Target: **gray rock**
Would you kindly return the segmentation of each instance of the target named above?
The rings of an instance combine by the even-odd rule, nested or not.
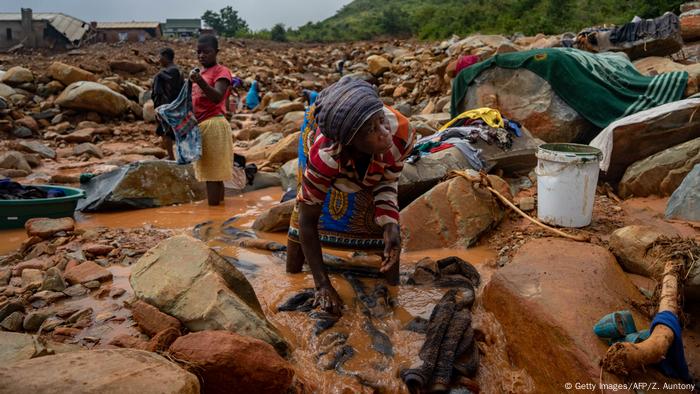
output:
[[[293,159],[284,164],[279,170],[278,172],[281,178],[281,186],[284,191],[288,190],[291,188],[296,188],[298,180],[297,181],[298,169],[298,159]]]
[[[457,108],[458,113],[471,108],[491,107],[495,108],[517,120],[529,130],[536,137],[548,142],[570,142],[590,139],[598,128],[582,117],[562,100],[552,89],[546,81],[531,71],[524,69],[507,69],[495,67],[481,73],[470,87],[464,99]]]
[[[402,114],[407,117],[411,117],[413,111],[411,105],[407,103],[400,103],[394,106],[394,108]]]
[[[252,185],[248,185],[243,189],[243,193],[275,186],[281,186],[281,182],[282,183],[280,174],[276,173],[268,172],[259,172],[255,174],[255,176]]]
[[[48,304],[52,303],[56,301],[65,297],[65,294],[61,292],[57,292],[45,290],[36,293],[32,295],[29,299],[30,302],[42,301]]]
[[[117,116],[124,114],[130,109],[130,101],[124,96],[110,89],[106,86],[96,82],[86,81],[81,81],[70,84],[56,100],[56,103],[62,107],[78,110],[89,111],[94,111],[104,115]]]
[[[23,323],[23,327],[25,331],[30,332],[34,332],[38,331],[41,326],[47,318],[48,319],[53,313],[46,311],[35,311],[27,314],[24,319]]]
[[[18,311],[14,312],[7,317],[0,323],[0,327],[8,331],[15,332],[21,331],[23,323],[24,317],[24,313]]]
[[[82,296],[88,294],[89,290],[84,286],[80,284],[77,284],[66,288],[63,292],[66,295],[70,297],[77,297]]]
[[[31,167],[21,153],[16,151],[9,151],[4,153],[0,154],[0,169],[14,169],[29,172],[31,172]]]
[[[103,158],[103,153],[101,149],[97,146],[89,142],[85,142],[78,145],[74,147],[73,154],[79,156],[83,154],[87,154],[93,157],[99,158]]]
[[[86,288],[91,289],[96,289],[100,287],[100,282],[96,280],[92,280],[94,281],[90,281],[83,284]]]
[[[82,319],[87,318],[89,318],[93,313],[93,309],[91,308],[84,308],[74,313],[66,319],[67,324],[68,323],[75,323]]]
[[[89,212],[116,209],[133,209],[164,206],[201,200],[205,198],[205,192],[203,183],[197,181],[194,176],[194,171],[191,165],[179,165],[174,162],[157,160],[133,163],[93,178],[84,186],[88,198],[79,201],[78,210]]]
[[[665,214],[666,219],[675,219],[693,221],[700,221],[700,164],[696,164],[693,169],[685,178],[671,196],[669,200]]]
[[[621,197],[626,198],[633,196],[638,197],[645,197],[650,195],[667,196],[675,191],[686,176],[692,169],[694,165],[700,163],[700,137],[665,150],[635,163],[627,169],[619,185],[619,193]]]
[[[46,272],[46,276],[40,289],[41,290],[46,290],[58,292],[62,292],[66,289],[66,285],[61,272],[57,267],[51,267]]]
[[[46,158],[52,159],[56,159],[56,152],[52,149],[41,143],[36,141],[20,141],[18,144],[25,150],[32,153],[36,153]]]
[[[0,321],[2,321],[7,317],[13,313],[19,311],[24,312],[24,307],[21,302],[15,301],[10,301],[5,305],[1,307],[0,308]]]
[[[136,297],[178,319],[191,331],[214,330],[226,330],[254,337],[270,343],[283,355],[288,351],[288,345],[274,327],[266,320],[252,286],[239,271],[204,243],[186,235],[178,235],[163,241],[157,246],[149,251],[133,266],[130,281]],[[181,264],[185,260],[189,264]]]
[[[31,130],[29,128],[22,126],[15,128],[12,132],[13,136],[17,137],[18,138],[31,138],[33,134]]]
[[[254,222],[252,228],[257,231],[270,232],[279,232],[288,230],[291,216],[295,206],[296,202],[294,199],[275,205],[266,211],[260,213]]]
[[[41,286],[44,280],[44,272],[38,269],[33,269],[27,268],[22,271],[21,275],[22,283],[22,287],[29,288],[37,288]]]
[[[43,332],[48,332],[52,331],[56,328],[65,324],[65,322],[63,319],[53,316],[48,318],[42,323],[41,330]]]
[[[98,350],[83,350],[13,362],[0,364],[0,379],[3,383],[3,391],[10,393],[32,392],[37,393],[71,392],[94,393],[108,393],[112,392],[153,394],[158,393],[181,394],[199,394],[200,387],[196,376],[186,371],[174,363],[155,353],[132,349],[100,349]]]

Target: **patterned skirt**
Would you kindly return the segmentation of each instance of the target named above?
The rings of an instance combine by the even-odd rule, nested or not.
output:
[[[353,193],[345,193],[331,186],[325,198],[319,223],[319,235],[322,246],[337,249],[371,251],[382,251],[384,247],[383,236],[383,230],[375,221],[375,212],[374,197],[371,190],[363,190]],[[309,138],[315,138],[315,134],[318,130],[314,121],[308,117],[309,112],[314,112],[312,108],[308,113],[300,136],[299,147],[299,156],[298,179],[300,179],[306,167],[308,153],[305,148]],[[297,202],[291,218],[288,236],[289,240],[299,243],[299,211]],[[300,185],[296,193],[300,193]]]

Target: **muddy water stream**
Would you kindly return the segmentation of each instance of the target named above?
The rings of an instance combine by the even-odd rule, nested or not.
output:
[[[432,308],[448,289],[429,286],[400,285],[389,290],[397,305],[388,316],[374,320],[375,327],[388,335],[393,348],[393,356],[385,356],[372,348],[372,338],[365,329],[364,320],[354,290],[341,275],[331,274],[332,282],[345,303],[343,317],[330,329],[314,336],[314,321],[304,312],[277,312],[277,306],[301,290],[313,287],[313,279],[308,271],[293,275],[285,273],[284,261],[268,252],[236,248],[213,238],[218,234],[210,234],[208,244],[224,256],[237,258],[246,268],[242,270],[253,286],[266,315],[293,347],[291,359],[302,379],[319,392],[328,393],[372,392],[374,388],[382,392],[407,392],[399,376],[401,370],[419,362],[418,354],[425,335],[403,329],[415,317],[429,318]],[[234,227],[248,228],[259,212],[277,203],[281,193],[275,188],[226,198],[226,206],[210,207],[204,202],[152,209],[122,212],[77,215],[78,227],[84,229],[96,227],[129,228],[149,226],[191,233],[196,224],[211,221],[210,228],[218,229],[223,222],[235,216]],[[133,334],[137,332],[128,310],[120,306],[134,295],[128,283],[130,267],[112,266],[113,279],[111,292],[105,292],[98,299],[87,297],[63,301],[56,306],[77,310],[90,307],[96,324],[83,330],[76,339],[85,345],[95,341],[95,347],[102,347],[119,334]],[[508,361],[503,331],[492,315],[484,311],[477,296],[472,324],[484,334],[483,342],[478,342],[482,355],[477,380],[482,392],[527,392],[533,389],[532,380],[522,371],[513,369]],[[425,257],[439,258],[457,256],[472,263],[481,273],[483,285],[488,282],[495,266],[496,252],[486,247],[476,247],[465,250],[433,250],[403,254],[401,270],[403,277],[412,273],[418,260]],[[347,343],[356,351],[339,372],[334,370],[323,371],[318,365],[318,355],[325,337],[337,333],[347,334]],[[26,237],[21,229],[0,233],[0,255],[16,249]],[[258,234],[263,238],[285,243],[285,234]],[[379,279],[363,279],[364,286],[371,289]],[[341,257],[350,258],[348,252],[331,252]]]

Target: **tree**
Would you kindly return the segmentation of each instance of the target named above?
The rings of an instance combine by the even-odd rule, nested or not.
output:
[[[232,37],[238,34],[247,32],[249,29],[246,21],[238,16],[238,11],[234,10],[231,6],[227,6],[223,8],[218,13],[208,10],[202,15],[202,18],[206,24],[222,35],[228,37]]]
[[[410,35],[412,32],[411,22],[405,12],[392,8],[384,9],[379,16],[378,25],[383,33],[396,36],[405,35]]]
[[[286,42],[287,41],[286,30],[284,24],[280,23],[276,23],[271,30],[270,35],[271,33],[271,39],[274,41],[282,42]]]

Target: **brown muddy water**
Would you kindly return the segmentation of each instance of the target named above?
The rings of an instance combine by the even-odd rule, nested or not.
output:
[[[236,258],[247,267],[243,272],[251,282],[267,317],[280,331],[294,348],[290,360],[303,380],[317,392],[330,393],[380,392],[403,393],[407,391],[399,376],[400,371],[420,362],[418,353],[424,340],[424,335],[403,329],[414,317],[429,318],[432,308],[448,289],[428,286],[400,285],[389,290],[397,305],[388,316],[375,320],[375,326],[391,339],[394,356],[388,357],[371,348],[372,341],[363,324],[365,320],[356,301],[354,290],[342,276],[331,273],[331,280],[345,304],[342,318],[330,329],[317,336],[313,334],[315,321],[304,312],[277,312],[277,306],[301,290],[313,287],[313,278],[307,270],[298,274],[286,274],[283,260],[265,251],[241,249],[214,239],[217,234],[211,234],[209,245],[223,255]],[[402,277],[412,273],[417,262],[424,257],[439,258],[457,256],[473,264],[481,273],[482,281],[474,308],[473,325],[484,335],[479,343],[481,358],[477,381],[483,393],[517,393],[534,392],[533,382],[524,371],[512,367],[508,359],[503,330],[492,315],[483,309],[479,300],[480,291],[489,280],[496,264],[497,252],[484,246],[465,249],[421,251],[403,254],[401,264]],[[77,214],[78,227],[83,229],[96,227],[127,228],[149,226],[180,231],[191,235],[196,224],[212,220],[210,228],[218,229],[220,224],[236,215],[234,226],[248,229],[259,212],[276,204],[282,194],[277,187],[236,196],[227,196],[225,206],[210,207],[204,202],[133,211],[93,214]],[[134,296],[128,281],[131,267],[111,266],[114,276],[111,293],[99,298],[87,297],[62,302],[58,306],[71,309],[92,308],[96,324],[82,331],[76,339],[85,344],[94,341],[99,349],[117,335],[136,333],[135,323],[130,319],[130,311],[121,305]],[[320,369],[317,358],[323,339],[335,333],[348,334],[347,344],[354,348],[355,354],[344,365],[341,371]],[[26,237],[23,230],[0,231],[0,256],[16,249]],[[259,237],[285,243],[284,233],[270,234],[262,233]],[[363,279],[364,285],[370,289],[379,279]],[[350,258],[350,253],[327,251],[341,257]]]

